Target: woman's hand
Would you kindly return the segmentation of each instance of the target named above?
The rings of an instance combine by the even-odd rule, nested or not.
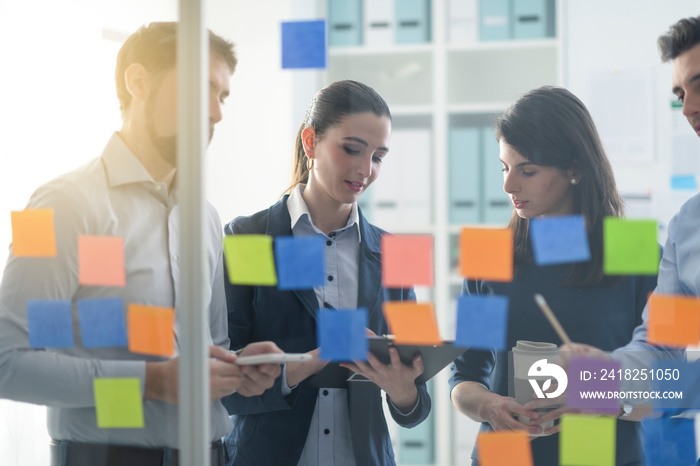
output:
[[[484,396],[479,411],[479,417],[490,424],[494,430],[525,430],[532,435],[539,435],[543,433],[543,429],[539,424],[540,415],[532,408],[519,404],[514,398],[506,397],[490,392]],[[530,418],[530,424],[525,424],[517,420],[516,415],[522,415]]]
[[[538,419],[531,419],[529,423],[534,426],[542,427],[546,436],[560,431],[560,425],[558,424],[552,426],[544,429],[544,424],[551,423],[560,418],[562,415],[570,413],[580,413],[581,409],[567,407],[567,395],[565,391],[563,394],[555,398],[546,398],[542,399],[536,398],[528,402],[524,406],[525,408],[535,410],[543,408],[554,408],[547,412],[539,415]],[[556,390],[557,384],[552,384],[552,389]],[[533,398],[536,396],[533,393]]]
[[[340,366],[345,367],[367,378],[387,393],[395,407],[405,413],[411,411],[416,404],[418,393],[414,380],[423,373],[424,367],[420,355],[415,356],[410,367],[402,363],[396,348],[389,348],[390,364],[384,364],[372,354],[368,354],[367,362],[356,361],[352,363],[341,363]]]

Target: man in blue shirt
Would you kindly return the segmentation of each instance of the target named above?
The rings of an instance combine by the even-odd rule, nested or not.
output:
[[[700,275],[697,268],[700,260],[700,195],[696,195],[685,203],[669,223],[668,236],[659,268],[658,283],[654,293],[669,295],[684,295],[700,297]],[[657,45],[662,62],[672,61],[672,91],[682,104],[683,113],[694,130],[700,137],[700,16],[682,19],[670,27],[668,32],[658,38]],[[625,346],[614,351],[611,357],[621,362],[623,370],[628,369],[648,370],[654,368],[654,362],[663,359],[677,359],[684,356],[684,352],[659,347],[647,343],[647,333],[649,308],[648,303],[643,314],[644,322],[634,330],[632,341]],[[650,379],[643,383],[639,381],[629,381],[622,379],[621,384],[621,391],[650,389]],[[574,344],[575,351],[600,352],[597,348],[586,345]],[[629,399],[630,404],[649,403],[646,399]],[[627,416],[629,411],[627,406],[623,406],[621,417]],[[563,350],[571,349],[564,346]]]

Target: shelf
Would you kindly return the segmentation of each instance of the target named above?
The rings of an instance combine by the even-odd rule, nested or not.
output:
[[[448,105],[447,110],[449,114],[497,114],[501,113],[511,105],[505,101],[503,102],[490,102],[471,104],[460,104]]]
[[[465,43],[450,43],[446,41],[450,21],[449,0],[431,0],[431,26],[433,42],[421,44],[400,44],[376,46],[329,47],[328,66],[321,78],[328,83],[342,79],[355,79],[373,87],[387,102],[394,118],[390,157],[385,161],[379,181],[365,195],[362,201],[367,207],[363,209],[369,221],[393,234],[424,234],[433,236],[435,285],[431,287],[416,287],[419,299],[433,302],[441,335],[453,337],[456,323],[456,300],[464,286],[459,267],[459,235],[463,227],[487,228],[506,227],[506,218],[501,225],[495,225],[493,208],[488,216],[486,210],[492,200],[508,200],[502,189],[500,166],[495,157],[487,159],[485,154],[497,154],[498,148],[484,143],[495,118],[502,113],[525,92],[544,85],[562,85],[561,63],[562,41],[566,35],[560,26],[554,38],[509,40]],[[435,377],[436,389],[434,404],[436,433],[430,441],[435,445],[433,465],[461,464],[462,458],[452,458],[457,439],[447,433],[452,430],[454,414],[445,377]],[[478,210],[476,217],[460,217],[452,215],[454,193],[449,188],[461,180],[478,187],[467,194]],[[429,150],[410,143],[401,144],[401,138],[415,129],[416,133],[429,130]],[[454,128],[478,128],[477,143],[460,147],[460,138],[455,139]],[[406,191],[416,195],[414,200],[426,201],[430,207],[430,215],[416,215],[406,197]],[[402,457],[400,434],[392,434],[400,464],[411,462]],[[427,193],[416,194],[418,190],[404,189],[418,182],[430,187]],[[454,164],[461,150],[470,163]],[[425,165],[422,159],[409,157],[418,152],[430,155]],[[452,169],[474,175],[478,178],[453,176]],[[450,223],[460,218],[491,223]],[[460,446],[469,456],[472,444]],[[400,212],[388,210],[387,205],[395,205]],[[556,0],[556,11],[561,11],[561,0]],[[474,433],[479,424],[469,421]]]
[[[371,86],[387,101],[391,108],[404,106],[413,107],[419,106],[426,108],[433,105],[433,47],[409,47],[409,53],[401,53],[402,48],[397,47],[395,52],[391,49],[380,49],[374,53],[347,53],[330,55],[327,74],[330,82],[345,79],[351,79],[359,81]]]
[[[484,106],[491,109],[494,104],[516,101],[523,93],[546,84],[553,85],[558,84],[558,47],[523,47],[513,40],[513,46],[506,48],[502,47],[465,49],[455,49],[447,52],[447,101],[449,105]]]
[[[451,44],[447,43],[446,49],[451,52],[456,51],[461,52],[489,50],[487,51],[502,50],[542,49],[552,49],[556,50],[559,46],[559,41],[555,38],[546,38],[548,39],[518,40],[498,41],[478,42]]]
[[[434,112],[434,107],[431,105],[417,105],[413,106],[407,105],[396,105],[391,107],[391,111],[392,117],[417,116],[425,116],[430,117]]]
[[[388,55],[424,53],[432,53],[434,50],[434,46],[431,42],[426,44],[400,44],[389,46],[375,46],[377,47],[366,46],[329,47],[329,57],[365,56]]]

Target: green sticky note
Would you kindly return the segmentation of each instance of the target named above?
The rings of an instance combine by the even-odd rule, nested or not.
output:
[[[277,286],[277,279],[273,255],[273,237],[265,235],[229,235],[224,238],[224,251],[229,280],[231,284],[242,285]]]
[[[631,220],[612,217],[605,217],[604,222],[604,273],[612,275],[657,275],[660,257],[660,249],[657,239],[657,222],[653,220]]]
[[[607,416],[595,416],[568,414],[561,417],[560,446],[560,466],[615,466],[616,430],[616,418]]]
[[[144,421],[142,399],[139,378],[95,378],[94,383],[94,393],[98,428],[144,428]]]

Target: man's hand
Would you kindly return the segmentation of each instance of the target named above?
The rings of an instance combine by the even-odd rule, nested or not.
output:
[[[266,390],[273,386],[276,378],[281,374],[281,368],[280,364],[272,363],[241,366],[235,366],[241,372],[240,382],[238,386],[233,389],[245,397],[261,395]],[[280,353],[284,353],[275,343],[267,341],[248,344],[240,354],[240,356],[248,356],[261,354]]]
[[[606,360],[610,360],[611,358],[610,354],[596,347],[590,345],[579,343],[573,343],[560,346],[559,350],[559,354],[557,358],[554,362],[566,371],[568,368],[569,359],[576,357],[580,357],[597,358]]]
[[[211,346],[209,363],[210,385],[210,399],[214,401],[231,394],[237,392],[246,397],[259,395],[272,386],[281,372],[280,364],[263,364],[256,366],[246,366],[240,367],[235,364],[236,354],[217,346]],[[146,377],[144,393],[144,398],[165,401],[174,404],[178,403],[179,389],[178,373],[179,357],[167,361],[146,363]],[[250,355],[272,353],[283,353],[273,342],[259,342],[248,345],[240,355]]]
[[[288,387],[293,387],[310,376],[319,373],[329,362],[319,359],[320,351],[320,347],[313,350],[306,353],[312,356],[311,360],[300,362],[291,362],[287,363],[286,371],[287,383]]]

